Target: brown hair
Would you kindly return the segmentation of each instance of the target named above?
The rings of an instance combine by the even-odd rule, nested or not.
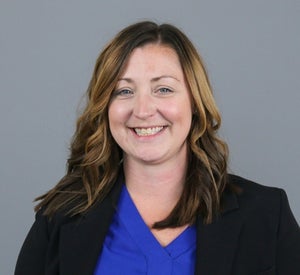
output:
[[[82,114],[78,119],[77,126],[70,148],[71,153],[67,163],[67,173],[54,188],[35,200],[41,200],[35,209],[45,208],[44,214],[51,216],[56,212],[67,207],[71,216],[85,212],[97,201],[104,199],[113,186],[119,172],[122,155],[121,150],[112,137],[108,125],[108,106],[119,77],[132,51],[136,48],[149,43],[157,43],[168,46],[175,50],[180,60],[192,97],[194,112],[191,129],[188,137],[189,157],[187,176],[184,190],[179,201],[169,216],[165,219],[154,224],[155,228],[174,227],[194,223],[198,212],[202,215],[206,223],[210,223],[213,217],[220,209],[220,197],[226,185],[228,151],[225,143],[217,137],[216,133],[221,123],[221,118],[213,97],[212,91],[204,65],[197,51],[189,39],[177,28],[168,24],[158,25],[152,22],[139,22],[124,29],[106,46],[97,59],[95,67],[87,92],[87,104]]]

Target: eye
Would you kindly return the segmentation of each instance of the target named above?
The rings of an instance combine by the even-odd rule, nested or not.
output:
[[[173,92],[172,90],[166,87],[162,87],[158,89],[157,92],[158,93],[165,95],[165,94],[169,94]]]
[[[132,95],[133,95],[133,91],[129,89],[128,89],[124,88],[126,89],[121,89],[114,91],[113,95],[116,96],[124,97],[128,97]]]

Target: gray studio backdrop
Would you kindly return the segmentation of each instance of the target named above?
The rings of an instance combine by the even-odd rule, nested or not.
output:
[[[0,274],[12,274],[19,249],[34,219],[32,199],[52,187],[64,174],[69,142],[73,132],[78,107],[89,80],[98,52],[119,29],[130,23],[143,19],[153,19],[159,22],[171,22],[183,29],[196,44],[206,63],[217,100],[223,116],[223,124],[221,135],[228,141],[231,151],[231,168],[233,172],[266,185],[282,187],[286,190],[295,216],[300,221],[299,185],[300,133],[300,53],[300,1],[296,0],[218,0],[186,0],[153,1],[129,0],[122,1],[34,0],[0,0],[0,121],[1,128],[0,157],[1,195],[0,202],[1,219],[0,242]]]

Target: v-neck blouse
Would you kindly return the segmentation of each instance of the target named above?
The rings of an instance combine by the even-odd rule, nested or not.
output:
[[[125,185],[124,185],[119,199],[118,206],[103,245],[102,253],[99,257],[95,271],[95,275],[111,274],[110,275],[123,274],[128,275],[137,274],[160,275],[158,274],[171,275],[194,274],[196,251],[196,230],[195,226],[190,226],[166,247],[162,247],[144,222],[132,200]]]

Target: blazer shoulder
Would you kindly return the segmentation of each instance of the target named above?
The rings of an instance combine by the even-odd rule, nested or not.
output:
[[[239,176],[230,174],[228,178],[228,183],[233,186],[237,187],[240,191],[235,196],[239,206],[239,208],[245,217],[249,220],[250,217],[264,221],[272,220],[278,222],[278,224],[292,224],[294,228],[296,228],[299,233],[299,227],[290,207],[287,195],[284,189],[276,187],[266,186],[244,178]]]
[[[281,193],[285,193],[285,191],[281,188],[271,186],[267,186],[256,182],[237,175],[232,174],[228,174],[228,184],[229,184],[235,187],[241,191],[239,192],[241,196],[245,195],[254,196],[264,196],[270,197],[274,196],[276,197],[280,196]]]
[[[258,217],[260,216],[266,218],[266,216],[273,217],[275,220],[280,214],[281,208],[288,205],[288,200],[285,192],[282,188],[267,186],[263,185],[242,177],[235,175],[230,174],[228,178],[228,184],[239,191],[235,195],[240,209],[244,214],[248,216],[248,215]]]

